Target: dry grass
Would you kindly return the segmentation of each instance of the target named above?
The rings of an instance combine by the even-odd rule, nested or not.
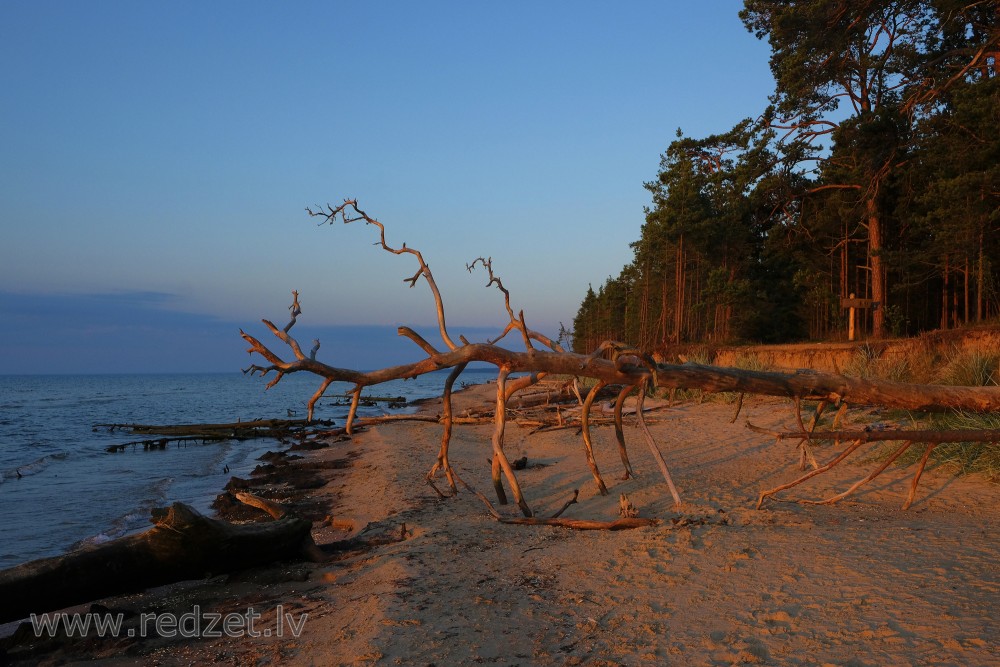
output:
[[[942,357],[929,349],[888,365],[879,355],[864,350],[851,366],[859,377],[926,383],[930,382],[955,386],[996,386],[1000,377],[1000,353],[978,347],[966,348],[954,347]],[[1000,482],[1000,443],[956,442],[939,444],[931,454],[931,462],[953,471],[956,475],[980,474],[990,481]],[[1000,415],[954,412],[922,418],[918,427],[936,430],[1000,430]],[[922,455],[925,448],[913,446],[900,458],[898,464],[904,466],[914,464]],[[885,458],[898,446],[894,443],[880,449],[879,456]]]

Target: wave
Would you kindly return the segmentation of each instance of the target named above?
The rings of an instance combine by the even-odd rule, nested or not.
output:
[[[178,499],[205,513],[230,474],[248,474],[257,463],[254,458],[275,445],[271,440],[207,445],[161,453],[109,454],[106,446],[142,438],[127,434],[91,430],[94,423],[124,423],[175,424],[245,420],[255,417],[285,417],[289,409],[304,417],[306,403],[316,390],[315,379],[292,375],[266,393],[262,384],[237,373],[219,375],[77,376],[0,378],[0,432],[0,501],[4,506],[6,539],[0,549],[0,565],[16,560],[8,552],[23,560],[59,552],[71,543],[100,543],[149,526],[149,510]],[[405,396],[407,401],[439,395],[449,369],[408,381],[392,381],[371,391],[379,395]],[[325,407],[334,394],[352,390],[354,386],[346,383],[332,387],[316,416],[327,420],[332,413],[341,425],[348,407]],[[64,517],[59,525],[39,536],[33,514],[42,509],[38,503],[44,503],[44,511]],[[58,473],[59,494],[55,494],[38,482]],[[375,408],[362,408],[358,417],[383,413],[384,403]],[[462,380],[487,379],[488,375],[467,371]],[[48,468],[37,480],[27,478]]]
[[[168,477],[156,481],[148,489],[149,495],[136,507],[112,520],[106,529],[96,534],[80,540],[72,545],[71,550],[102,544],[149,526],[149,520],[151,512],[154,508],[161,507],[166,503],[169,488],[174,483],[174,478]]]
[[[56,453],[45,455],[29,463],[0,471],[0,483],[8,479],[17,479],[37,474],[59,461],[65,460],[69,456],[69,452],[56,452]]]

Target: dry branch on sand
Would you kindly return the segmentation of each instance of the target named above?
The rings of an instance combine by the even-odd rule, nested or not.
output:
[[[648,354],[615,342],[606,342],[590,355],[575,354],[527,326],[523,311],[514,314],[509,292],[493,271],[491,259],[478,258],[466,266],[470,272],[480,265],[489,273],[488,287],[495,285],[502,294],[509,322],[497,337],[482,343],[472,343],[460,336],[458,345],[448,331],[443,299],[429,267],[419,251],[404,244],[397,248],[388,244],[384,225],[361,209],[356,200],[349,199],[339,206],[305,210],[323,224],[362,222],[378,228],[381,249],[397,255],[410,254],[417,260],[417,272],[403,280],[412,287],[423,277],[434,296],[439,333],[446,349],[440,350],[406,326],[398,328],[398,334],[411,339],[427,356],[413,363],[366,372],[335,367],[316,360],[317,340],[308,357],[289,333],[301,312],[297,291],[293,293],[292,318],[282,330],[266,319],[264,325],[291,349],[295,360],[285,361],[257,339],[241,330],[242,337],[251,345],[247,352],[260,354],[269,365],[250,365],[244,373],[275,374],[268,387],[280,381],[286,374],[305,371],[323,378],[308,406],[310,419],[316,402],[335,380],[355,385],[346,429],[351,432],[362,388],[391,380],[410,378],[436,370],[453,368],[443,391],[443,433],[441,446],[428,478],[443,472],[453,492],[457,492],[456,478],[448,457],[448,445],[455,420],[451,406],[451,392],[455,381],[470,362],[485,362],[498,368],[496,405],[492,443],[492,481],[499,503],[507,504],[503,478],[526,519],[533,515],[503,448],[510,398],[550,374],[596,379],[598,386],[617,385],[622,387],[615,409],[616,433],[626,477],[632,473],[621,429],[621,405],[626,395],[638,388],[640,404],[648,388],[697,389],[709,392],[736,392],[789,397],[795,400],[797,418],[804,433],[813,429],[803,426],[799,410],[802,399],[818,400],[824,405],[870,404],[921,411],[944,411],[958,409],[975,412],[1000,411],[1000,388],[983,388],[916,385],[869,380],[804,370],[789,373],[745,370],[686,363],[681,365],[657,363]],[[589,418],[595,391],[583,402],[581,418],[584,451],[599,493],[607,494],[607,488],[593,456]],[[643,431],[676,503],[681,502],[662,456],[647,430]],[[499,347],[497,343],[513,331],[519,333],[524,347],[522,353]],[[804,438],[802,448],[803,461],[809,459],[816,465]],[[529,375],[511,380],[510,373],[525,372]],[[642,406],[636,411],[642,426]]]
[[[850,443],[841,453],[822,466],[813,461],[813,470],[790,482],[771,489],[762,491],[758,499],[757,508],[761,508],[765,500],[779,492],[792,488],[818,475],[828,471],[846,459],[864,443],[876,442],[903,441],[901,445],[876,467],[874,471],[843,492],[820,501],[803,500],[799,502],[811,504],[833,504],[846,497],[865,484],[873,480],[915,443],[927,443],[924,452],[917,466],[903,509],[908,509],[914,500],[919,481],[934,448],[943,443],[954,442],[979,442],[1000,444],[1000,430],[891,430],[877,429],[815,432],[810,428],[795,432],[777,432],[761,428],[747,422],[747,429],[774,437],[778,440],[799,438],[799,447],[807,447],[808,442],[814,440],[828,440]]]

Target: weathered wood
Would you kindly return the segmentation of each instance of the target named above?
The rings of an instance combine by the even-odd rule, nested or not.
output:
[[[286,509],[276,502],[260,497],[248,492],[235,492],[234,495],[241,503],[255,507],[265,512],[274,519],[280,519],[287,515]]]
[[[647,388],[646,382],[644,380],[640,385],[636,409],[638,421],[641,430],[649,448],[661,471],[676,506],[681,505],[681,500],[664,459],[646,423],[644,416],[643,405]]]
[[[287,431],[317,426],[328,426],[333,424],[332,420],[280,419],[256,419],[249,421],[241,421],[225,423],[201,424],[154,425],[146,424],[108,423],[94,424],[93,429],[105,429],[110,432],[119,431],[159,435],[174,435],[178,436],[203,435],[214,436],[223,435],[234,432],[258,430],[273,431]]]
[[[515,500],[525,517],[533,517],[532,512],[524,497],[511,465],[504,451],[504,436],[506,420],[506,397],[505,386],[508,375],[502,367],[497,380],[497,404],[494,434],[492,439],[493,451],[492,470],[491,470],[493,482],[500,504],[506,504],[507,500],[502,485],[500,477],[501,470],[508,482]]]
[[[130,449],[137,450],[140,446],[143,451],[164,450],[169,443],[196,443],[221,442],[234,440],[239,441],[265,438],[302,437],[312,428],[329,427],[335,425],[333,420],[298,420],[258,419],[253,421],[210,424],[154,425],[142,424],[95,424],[92,430],[105,429],[109,432],[122,431],[138,434],[159,435],[166,436],[154,439],[145,439],[113,444],[105,447],[107,453],[121,453]]]
[[[590,434],[590,429],[589,416],[592,405],[596,397],[600,391],[605,385],[604,381],[599,381],[588,394],[582,407],[581,418],[581,425],[586,459],[601,496],[608,495],[608,491],[601,475],[594,456],[593,447]]]
[[[657,364],[655,386],[671,389],[700,389],[709,393],[738,392],[836,402],[845,400],[857,405],[871,405],[931,412],[962,410],[973,412],[1000,412],[1000,387],[970,387],[935,385],[922,385],[873,380],[807,370],[790,372],[749,370],[688,363],[684,364]],[[520,353],[489,344],[474,343],[412,363],[368,372],[336,368],[311,359],[282,362],[271,367],[251,367],[255,373],[282,368],[283,373],[308,372],[342,381],[356,382],[364,386],[420,375],[443,368],[451,368],[460,363],[485,362],[517,372],[540,370],[553,374],[573,375],[603,380],[609,384],[634,384],[653,379],[653,372],[643,366],[623,365],[617,368],[613,361],[566,352],[558,353],[535,350],[530,353]],[[251,335],[242,333],[254,352],[265,347]]]
[[[360,208],[356,200],[346,199],[341,205],[306,211],[324,224],[361,222],[379,229],[378,246],[394,255],[412,255],[419,265],[413,276],[404,279],[412,288],[422,277],[434,296],[439,331],[445,347],[442,352],[404,326],[397,332],[415,342],[427,356],[415,362],[366,372],[336,367],[315,360],[315,350],[307,357],[289,333],[299,309],[297,292],[293,296],[293,319],[283,331],[264,319],[265,326],[291,349],[294,359],[286,362],[251,334],[241,331],[242,336],[250,345],[248,352],[259,354],[267,363],[263,365],[252,364],[243,372],[263,375],[276,374],[269,387],[289,373],[308,372],[323,378],[314,400],[335,380],[354,384],[352,405],[345,430],[351,433],[361,388],[482,361],[499,370],[493,441],[492,478],[500,503],[505,501],[500,471],[505,474],[517,501],[526,517],[532,516],[503,451],[506,414],[515,393],[549,374],[575,378],[586,377],[602,384],[667,388],[672,394],[678,389],[697,389],[708,393],[729,392],[789,397],[797,401],[816,400],[845,406],[870,404],[919,411],[939,411],[1000,412],[1000,387],[962,387],[918,385],[871,380],[805,370],[790,372],[745,370],[688,363],[676,364],[657,363],[644,352],[610,341],[602,344],[593,354],[585,355],[565,351],[558,343],[528,328],[522,311],[515,315],[508,292],[493,272],[491,259],[478,258],[466,267],[471,271],[480,263],[490,274],[488,286],[495,286],[502,292],[509,322],[499,336],[484,343],[471,343],[462,335],[458,346],[448,332],[442,298],[431,271],[420,252],[404,244],[396,248],[387,243],[385,226]],[[520,352],[500,347],[495,343],[514,330],[520,332],[525,348]],[[680,500],[661,456],[658,461],[676,502]],[[589,404],[583,411],[581,431],[588,440]],[[528,373],[531,377],[515,380],[505,389],[510,373]],[[442,450],[446,453],[450,427],[458,421],[449,417]],[[809,454],[805,438],[801,443],[807,459]],[[310,401],[308,417],[312,418],[314,401]],[[536,348],[531,341],[539,342],[546,350]],[[640,426],[644,428],[640,398]],[[654,456],[659,452],[651,441]]]
[[[915,442],[928,443],[913,478],[903,509],[908,509],[914,500],[918,484],[931,452],[938,444],[949,442],[979,442],[1000,447],[1000,430],[901,430],[827,431],[815,432],[811,430],[815,423],[815,418],[807,428],[800,423],[801,431],[793,432],[783,432],[762,428],[747,422],[746,427],[755,432],[774,437],[779,440],[798,438],[800,447],[813,440],[847,441],[852,443],[842,452],[824,466],[814,465],[814,470],[790,482],[761,492],[756,508],[761,508],[765,500],[779,492],[799,485],[815,476],[825,473],[844,460],[864,443],[887,441],[904,441],[904,443],[870,474],[843,492],[821,501],[805,500],[799,501],[808,504],[833,504],[846,497],[881,474]]]
[[[624,435],[622,416],[623,408],[625,400],[628,394],[636,388],[634,386],[624,385],[616,398],[613,415],[615,435],[618,446],[620,456],[624,469],[622,480],[628,480],[634,476],[628,456]]]
[[[881,441],[904,441],[937,443],[954,442],[965,442],[1000,443],[1000,430],[991,429],[949,430],[872,430],[804,431],[782,432],[759,427],[747,422],[747,428],[757,433],[772,436],[779,440],[796,438],[806,440],[877,442]]]
[[[21,619],[32,613],[42,613],[102,598],[183,580],[196,579],[284,560],[300,559],[310,545],[315,546],[310,535],[311,522],[300,518],[286,517],[276,521],[238,525],[205,517],[183,503],[174,503],[171,507],[154,510],[152,518],[155,525],[146,531],[56,557],[33,561],[0,572],[0,623]]]
[[[845,459],[859,447],[863,444],[863,441],[855,441],[833,459],[826,464],[812,470],[793,481],[761,492],[756,507],[760,509],[766,499],[783,490],[786,490],[802,483],[813,477],[826,472]]]
[[[466,364],[458,364],[450,373],[445,383],[442,398],[443,415],[441,420],[444,426],[441,444],[437,460],[427,476],[429,483],[433,478],[438,470],[443,471],[447,478],[452,494],[457,493],[457,488],[448,456],[449,445],[453,426],[452,392],[454,384],[457,379],[466,368]],[[432,487],[436,489],[431,482]]]
[[[392,404],[399,404],[404,405],[407,403],[407,399],[402,396],[391,396],[363,395],[359,397],[362,404],[384,402]],[[336,397],[341,398],[353,398],[353,392],[344,392],[346,393],[333,395]],[[349,403],[339,403],[336,405],[349,405]]]

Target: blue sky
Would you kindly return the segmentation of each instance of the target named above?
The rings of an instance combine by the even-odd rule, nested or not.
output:
[[[552,335],[571,321],[589,283],[599,284],[629,261],[649,198],[641,183],[656,176],[659,158],[679,128],[692,137],[720,132],[763,109],[773,88],[766,45],[745,31],[737,16],[741,2],[306,2],[69,2],[5,0],[0,15],[0,373],[226,371],[247,363],[239,327],[261,334],[260,317],[283,321],[293,288],[300,291],[304,313],[293,333],[324,341],[320,359],[338,366],[369,368],[420,358],[419,349],[395,338],[396,325],[433,326],[433,304],[425,284],[409,290],[401,281],[417,270],[410,257],[395,257],[372,247],[374,229],[315,226],[303,208],[353,197],[387,226],[389,242],[420,248],[436,276],[454,333],[480,339],[505,322],[502,300],[481,271],[468,275],[465,263],[488,255],[531,327]]]

